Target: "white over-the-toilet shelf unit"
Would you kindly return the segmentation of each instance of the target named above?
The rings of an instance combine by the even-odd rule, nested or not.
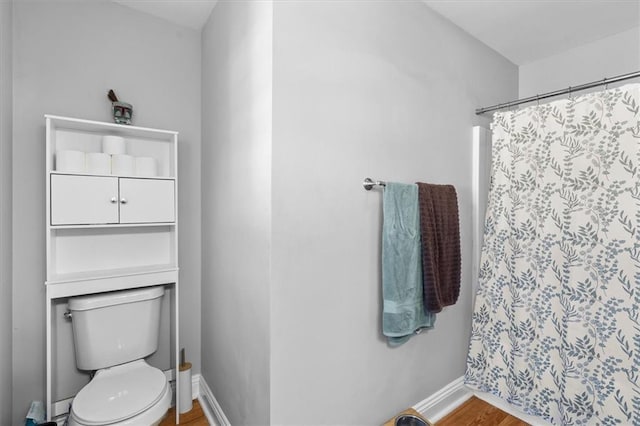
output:
[[[159,285],[172,287],[172,326],[175,364],[173,374],[177,377],[179,357],[178,313],[178,266],[177,173],[177,132],[49,115],[45,115],[46,123],[46,387],[47,419],[63,413],[67,408],[52,401],[52,302],[57,299],[80,295]],[[94,174],[84,172],[74,173],[56,170],[56,152],[68,150],[96,153],[102,152],[102,138],[105,134],[124,137],[128,155],[153,158],[157,166],[157,176]],[[179,391],[176,379],[176,402]],[[176,425],[180,419],[176,409]]]

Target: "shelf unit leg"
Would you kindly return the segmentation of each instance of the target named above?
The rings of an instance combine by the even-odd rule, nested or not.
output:
[[[52,404],[52,347],[51,349],[52,341],[51,334],[52,324],[51,326],[52,318],[52,312],[51,305],[52,301],[47,287],[46,296],[46,408],[46,420],[51,422]]]
[[[179,325],[179,293],[178,285],[177,281],[174,285],[174,323],[175,331],[174,329],[175,341],[175,370],[176,396],[176,421],[174,422],[178,425],[180,421],[180,407],[179,409],[180,394],[181,392],[179,384],[179,374],[180,352]]]

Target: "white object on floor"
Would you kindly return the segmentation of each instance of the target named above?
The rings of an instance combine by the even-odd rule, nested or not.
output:
[[[191,411],[193,405],[191,387],[192,389],[191,368],[191,363],[180,364],[179,379],[179,384],[181,391],[178,405],[179,409],[179,413],[182,414]]]

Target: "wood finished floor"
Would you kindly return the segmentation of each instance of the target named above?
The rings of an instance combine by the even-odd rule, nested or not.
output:
[[[193,406],[192,410],[186,413],[180,415],[180,425],[193,426],[209,426],[207,419],[198,400],[197,399],[193,401]],[[160,426],[175,426],[175,408],[171,408],[168,413],[167,417],[160,423]]]
[[[436,423],[436,426],[530,426],[516,417],[514,417],[478,398],[472,397],[452,412]],[[198,400],[194,400],[192,411],[181,415],[180,420],[180,425],[193,426],[210,426],[200,405]],[[169,412],[167,417],[159,426],[175,426],[175,410],[173,407]]]
[[[436,423],[436,426],[528,426],[528,424],[517,418],[512,416],[501,410],[474,396],[468,400],[451,413]]]

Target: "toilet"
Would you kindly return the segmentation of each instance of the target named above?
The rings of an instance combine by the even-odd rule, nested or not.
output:
[[[71,314],[77,367],[82,370],[96,371],[91,381],[78,392],[73,401],[67,425],[73,426],[122,425],[158,425],[166,415],[172,401],[172,391],[165,375],[162,371],[147,364],[144,358],[155,352],[158,346],[160,308],[165,289],[161,286],[69,298],[68,307]]]

